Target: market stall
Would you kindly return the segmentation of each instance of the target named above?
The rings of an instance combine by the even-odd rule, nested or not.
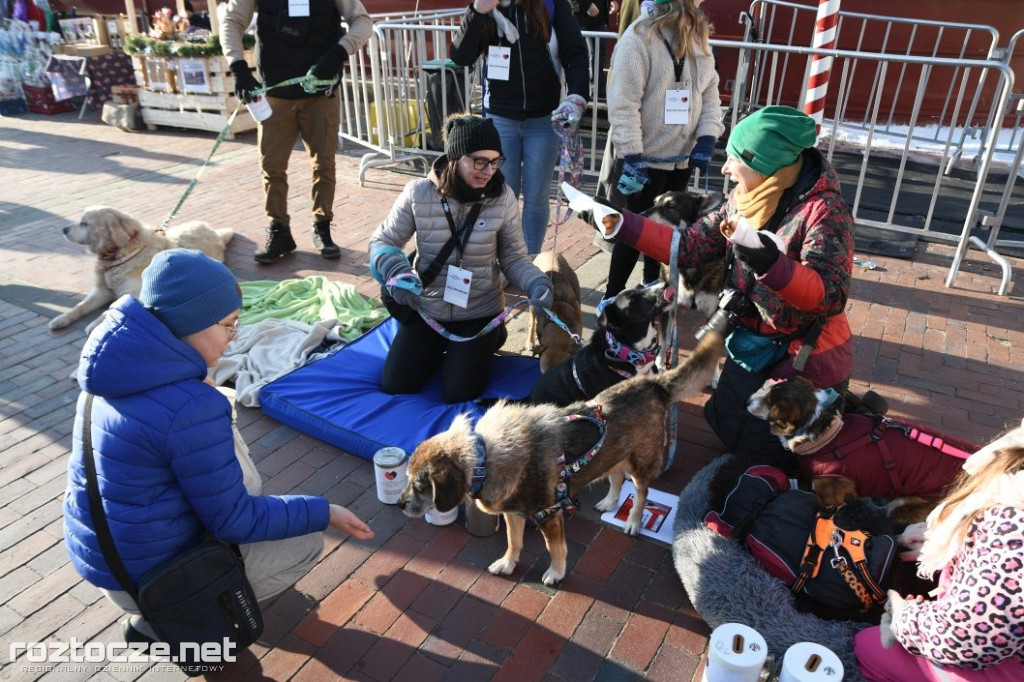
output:
[[[131,56],[136,82],[139,86],[138,98],[144,123],[151,130],[163,125],[220,132],[227,124],[238,103],[233,93],[234,81],[220,47],[218,35],[219,23],[216,10],[209,13],[210,28],[206,30],[189,26],[183,0],[178,0],[177,15],[165,10],[153,15],[149,32],[142,34],[130,29],[125,38],[125,51]],[[241,107],[225,136],[231,140],[238,133],[256,129],[256,123],[245,107]],[[137,26],[134,0],[126,0],[127,27]],[[255,64],[253,49],[246,49],[245,57],[251,66]]]

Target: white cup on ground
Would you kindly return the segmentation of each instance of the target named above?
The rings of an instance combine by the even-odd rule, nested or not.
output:
[[[701,682],[758,682],[768,653],[766,642],[761,634],[748,626],[738,623],[723,623],[712,632],[708,648],[708,658]]]
[[[780,678],[780,682],[840,682],[844,675],[844,667],[837,655],[829,649],[819,644],[812,642],[799,642],[789,647],[784,656]]]
[[[441,512],[434,508],[427,512],[425,516],[425,520],[432,525],[441,526],[449,525],[457,519],[459,510],[459,506],[457,505],[447,512]]]

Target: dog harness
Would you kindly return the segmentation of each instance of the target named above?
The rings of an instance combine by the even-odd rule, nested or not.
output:
[[[790,589],[794,593],[798,593],[808,580],[817,576],[822,562],[826,556],[826,550],[831,549],[833,555],[829,563],[841,576],[860,601],[863,610],[868,611],[875,603],[883,603],[886,599],[886,594],[871,576],[865,551],[865,544],[869,534],[859,530],[848,530],[837,527],[833,519],[835,508],[829,508],[818,513],[814,528],[809,536],[800,564],[800,573]]]
[[[602,414],[600,405],[595,407],[594,416],[578,414],[566,415],[565,420],[569,423],[581,420],[591,421],[599,429],[599,436],[597,441],[591,448],[570,464],[565,464],[565,452],[560,454],[557,461],[559,469],[559,480],[555,488],[556,497],[555,502],[550,506],[531,515],[531,519],[538,525],[544,520],[555,515],[561,511],[570,516],[580,508],[578,499],[571,497],[568,492],[568,479],[587,465],[596,455],[606,438],[606,422]]]

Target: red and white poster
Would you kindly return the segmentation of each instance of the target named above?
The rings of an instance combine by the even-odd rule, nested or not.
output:
[[[673,543],[673,530],[676,506],[678,501],[677,497],[652,488],[648,492],[648,498],[645,506],[640,534],[654,539],[669,545]],[[633,507],[636,489],[628,479],[623,485],[618,504],[615,510],[602,514],[601,519],[605,522],[620,527],[624,527],[625,521]]]

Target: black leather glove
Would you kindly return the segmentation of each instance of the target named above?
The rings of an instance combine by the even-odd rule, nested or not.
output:
[[[779,257],[780,252],[774,241],[767,234],[758,233],[762,246],[758,248],[749,248],[733,242],[733,247],[737,258],[759,275],[764,275]]]
[[[313,74],[319,80],[331,80],[339,75],[348,55],[344,48],[340,44],[336,44],[323,55],[313,67]]]
[[[253,91],[262,87],[261,83],[254,77],[251,70],[245,60],[236,60],[230,64],[230,69],[234,77],[234,93],[236,97],[247,104],[258,98],[253,95]]]

